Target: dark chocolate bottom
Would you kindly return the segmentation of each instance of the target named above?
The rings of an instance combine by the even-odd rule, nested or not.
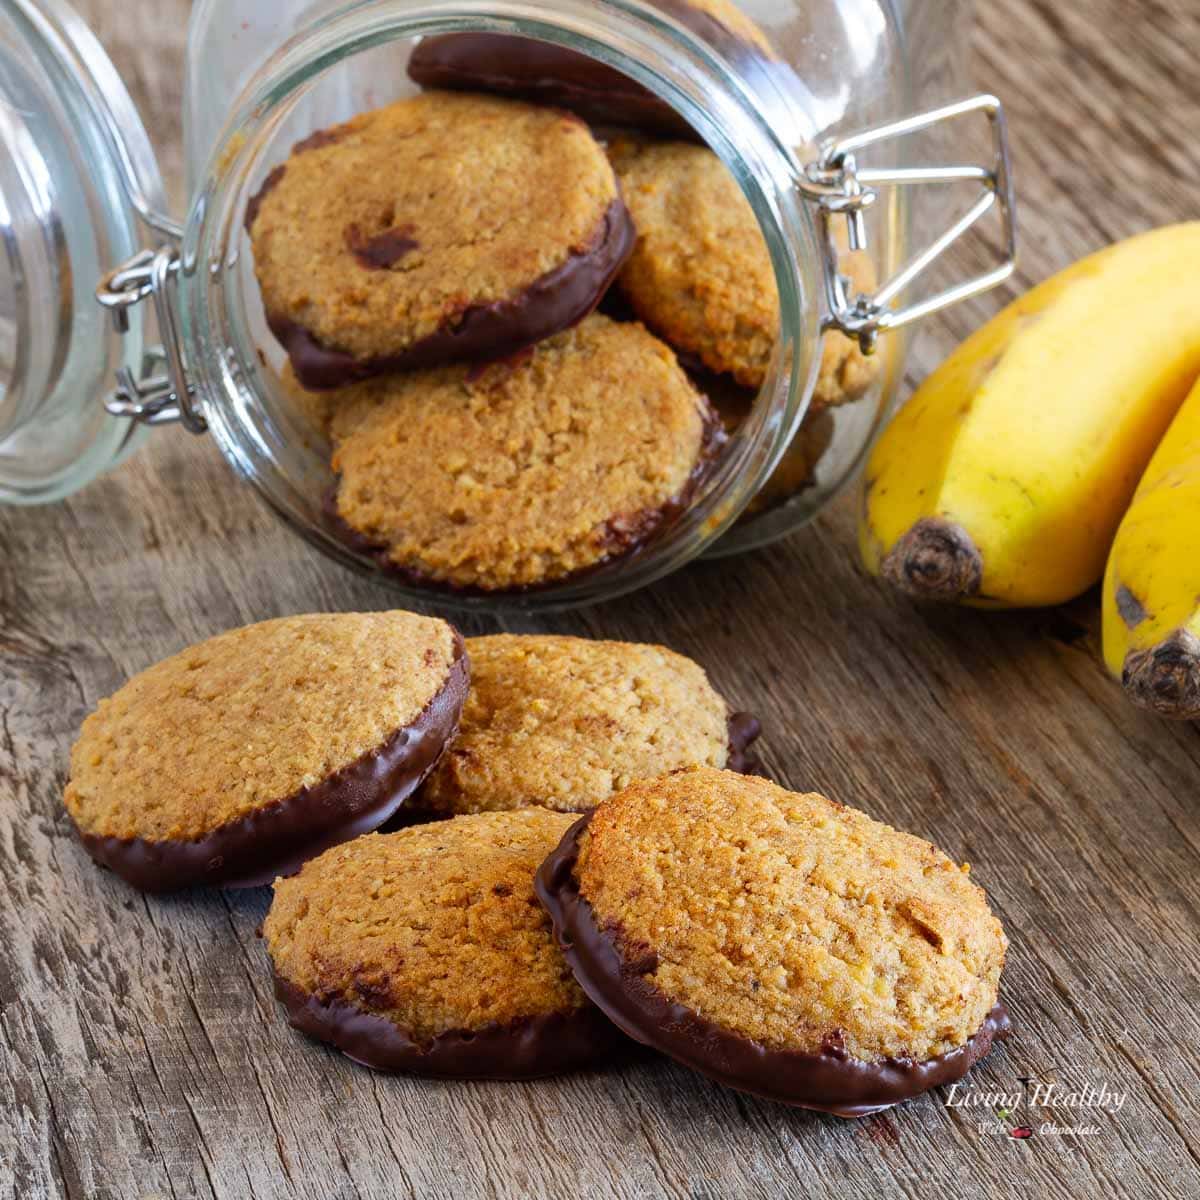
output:
[[[443,1078],[517,1080],[560,1074],[599,1064],[628,1045],[617,1029],[591,1004],[571,1014],[553,1013],[522,1019],[507,1025],[492,1024],[477,1030],[460,1030],[443,1033],[422,1044],[413,1041],[404,1031],[382,1016],[367,1013],[341,1000],[323,1001],[274,973],[275,994],[287,1012],[291,1026],[319,1040],[330,1043],[355,1062],[376,1070],[393,1073],[403,1072]]]
[[[197,885],[236,887],[259,886],[298,869],[302,864],[332,846],[374,830],[388,820],[424,781],[457,731],[468,682],[468,664],[461,638],[456,635],[456,655],[446,682],[413,723],[393,734],[388,741],[316,784],[191,841],[106,837],[78,831],[88,854],[134,886],[146,892],[165,892]]]
[[[580,838],[590,819],[587,815],[570,828],[537,873],[534,890],[551,917],[556,935],[578,983],[593,1001],[624,1033],[726,1086],[768,1099],[846,1117],[869,1115],[928,1090],[958,1080],[989,1051],[994,1041],[1007,1037],[1011,1028],[1005,1007],[998,1003],[980,1029],[962,1046],[924,1062],[892,1057],[868,1063],[852,1057],[834,1039],[818,1053],[770,1049],[707,1020],[687,1007],[670,1001],[643,977],[648,963],[630,964],[621,957],[614,931],[599,927],[589,903],[580,894],[574,872]]]
[[[742,774],[753,775],[764,775],[764,770],[762,764],[755,754],[749,751],[749,746],[758,739],[761,733],[761,722],[750,712],[733,712],[727,718],[728,742],[728,752],[726,769]]]
[[[529,100],[542,105],[567,108],[590,122],[631,126],[678,138],[699,140],[689,123],[663,100],[616,69],[565,47],[513,35],[469,32],[424,38],[412,53],[408,68],[410,78],[422,87],[485,92]]]
[[[488,92],[566,108],[594,124],[627,126],[670,137],[701,141],[699,135],[673,107],[655,93],[613,67],[564,46],[515,35],[480,32],[466,32],[423,38],[413,52],[408,67],[410,78],[422,87]],[[726,26],[701,5],[685,0],[650,0],[656,8],[675,19],[719,53],[759,94],[761,102],[769,102],[778,88],[793,94],[798,90],[791,69]]]
[[[572,253],[563,264],[532,282],[513,299],[469,306],[449,323],[397,354],[363,359],[319,342],[308,329],[278,314],[268,314],[268,325],[287,353],[299,384],[311,391],[330,390],[384,374],[454,363],[486,362],[506,358],[579,323],[592,312],[632,252],[637,238],[625,204],[618,196],[604,214],[587,249]]]

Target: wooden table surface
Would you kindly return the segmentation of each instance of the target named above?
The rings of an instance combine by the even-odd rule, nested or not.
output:
[[[84,715],[135,670],[228,626],[294,612],[387,607],[387,593],[320,559],[274,521],[204,441],[171,429],[118,471],[62,505],[0,514],[0,1183],[16,1197],[498,1197],[985,1196],[1192,1196],[1200,1194],[1200,735],[1132,709],[1100,668],[1094,595],[1064,610],[1011,615],[920,609],[865,577],[857,565],[848,502],[782,544],[734,562],[698,565],[623,603],[513,627],[665,642],[702,660],[726,695],[763,715],[767,765],[782,782],[827,793],[919,834],[972,864],[1013,941],[1003,987],[1018,1033],[969,1078],[972,1090],[1019,1091],[1021,1076],[1126,1093],[1117,1114],[1065,1110],[1044,1116],[1095,1133],[1011,1141],[988,1113],[947,1107],[943,1091],[866,1121],[848,1122],[741,1097],[663,1061],[526,1085],[452,1084],[375,1076],[290,1031],[276,1010],[256,929],[268,905],[268,890],[146,899],[90,864],[60,805],[68,748]],[[1200,212],[1199,6],[1192,0],[995,0],[980,6],[974,72],[1010,105],[1023,220],[1022,273],[1007,295],[1111,239]],[[169,165],[177,169],[184,0],[89,0],[81,5],[132,82]],[[934,325],[913,368],[917,374],[1008,296],[995,295]]]

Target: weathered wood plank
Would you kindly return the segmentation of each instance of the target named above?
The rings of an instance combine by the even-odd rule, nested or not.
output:
[[[1051,614],[1007,615],[922,611],[887,594],[856,569],[848,502],[785,544],[735,562],[699,565],[623,603],[541,622],[546,629],[665,641],[701,660],[730,697],[764,715],[769,767],[788,784],[819,788],[928,837],[973,863],[1013,938],[1005,987],[1020,1033],[972,1077],[979,1090],[1012,1090],[1022,1074],[1128,1090],[1128,1103],[1095,1137],[1016,1144],[976,1133],[979,1118],[929,1097],[886,1116],[853,1124],[741,1098],[658,1060],[529,1086],[376,1078],[290,1033],[276,1013],[255,932],[268,900],[264,891],[145,900],[93,868],[71,836],[59,802],[67,749],[83,714],[131,673],[183,644],[240,622],[304,610],[387,606],[388,594],[327,564],[276,525],[204,443],[173,431],[69,503],[38,511],[0,513],[0,1080],[0,1189],[19,1197],[376,1197],[904,1195],[1183,1196],[1200,1191],[1200,919],[1200,735],[1131,710],[1099,669],[1094,599]],[[1022,197],[1024,285],[1112,238],[1198,212],[1200,97],[1192,59],[1200,40],[1200,12],[1188,0],[1057,4],[1049,0],[1003,0],[979,8],[976,75],[1010,104]],[[177,180],[179,66],[186,0],[147,5],[90,0],[80,4],[129,76]],[[994,296],[940,320],[918,347],[913,377],[1002,300]]]

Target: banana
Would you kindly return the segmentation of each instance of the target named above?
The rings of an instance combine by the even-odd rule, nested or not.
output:
[[[1099,581],[1114,534],[1151,454],[1200,370],[1200,221],[1143,233],[1090,256],[1031,290],[971,336],[927,379],[882,435],[867,464],[861,498],[860,549],[867,568],[912,595],[998,608],[1049,605],[1069,600]]]
[[[1133,702],[1167,716],[1188,719],[1200,718],[1200,382],[1191,390],[1150,462],[1117,533],[1109,558],[1103,588],[1103,652],[1108,671],[1120,679]]]

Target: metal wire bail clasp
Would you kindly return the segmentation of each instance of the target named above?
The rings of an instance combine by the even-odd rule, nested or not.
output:
[[[102,278],[96,293],[99,303],[110,311],[116,331],[122,335],[129,330],[129,308],[149,298],[153,300],[162,346],[148,350],[138,375],[126,366],[117,371],[117,386],[103,399],[106,410],[113,415],[151,426],[180,421],[191,433],[205,433],[208,424],[196,406],[194,392],[188,380],[180,343],[175,301],[180,254],[170,244],[155,251],[144,250]]]
[[[1006,122],[1003,108],[997,97],[983,94],[931,111],[823,143],[818,160],[807,165],[797,182],[803,194],[819,206],[823,221],[826,289],[828,312],[824,325],[857,339],[865,353],[872,352],[879,332],[898,328],[1001,284],[1012,275],[1016,264],[1016,223]],[[868,235],[863,211],[876,201],[879,187],[925,184],[956,184],[965,182],[979,185],[977,200],[944,233],[911,260],[873,294],[850,295],[848,280],[838,272],[839,248],[833,234],[834,219],[845,218],[850,250],[865,249]],[[954,165],[886,169],[859,168],[858,153],[887,140],[917,133],[936,124],[977,113],[985,114],[990,124],[993,152],[991,165]],[[998,204],[1003,233],[1001,260],[994,268],[899,307],[893,306],[898,297],[954,243]]]

